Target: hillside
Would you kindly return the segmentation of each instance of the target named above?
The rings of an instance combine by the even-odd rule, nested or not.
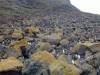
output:
[[[100,73],[100,15],[93,14],[87,13],[81,11],[71,4],[70,0],[0,0],[0,75],[99,75]]]
[[[60,22],[58,23],[55,21],[55,23],[56,23],[60,25],[63,24],[61,25],[65,25],[66,22],[67,24],[70,23],[75,25],[76,26],[77,24],[81,24],[81,25],[89,23],[87,24],[90,25],[97,25],[97,27],[100,23],[100,16],[98,15],[91,14],[82,12],[72,5],[71,4],[69,0],[42,0],[44,1],[38,0],[0,0],[0,22],[1,20],[0,24],[2,21],[7,22],[8,19],[9,21],[9,18],[12,19],[12,17],[21,16],[19,17],[24,16],[26,16],[30,18],[35,18],[36,20],[39,15],[39,17],[42,21],[44,17],[48,17],[49,19],[53,19],[54,16],[56,18],[54,19]],[[46,20],[48,20],[47,18]]]

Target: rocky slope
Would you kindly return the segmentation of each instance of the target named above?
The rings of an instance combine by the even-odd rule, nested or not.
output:
[[[0,75],[99,75],[100,69],[100,20],[100,16],[98,15],[91,14],[82,12],[71,4],[69,0],[0,0]]]
[[[3,23],[7,22],[7,24],[9,19],[11,20],[16,17],[13,16],[28,16],[29,18],[33,18],[33,19],[36,24],[36,22],[39,18],[42,22],[44,20],[52,22],[50,23],[55,22],[56,25],[65,25],[66,27],[66,23],[68,25],[72,24],[70,25],[74,25],[76,26],[80,24],[82,26],[87,24],[88,25],[92,26],[95,25],[93,26],[97,25],[97,27],[100,23],[100,16],[98,15],[96,15],[85,13],[82,12],[72,5],[71,4],[69,0],[42,0],[44,1],[38,0],[0,0],[0,23],[5,22]]]
[[[71,7],[71,8],[68,9],[74,8],[73,7],[74,6],[70,5],[70,1],[68,0],[69,1],[64,0],[60,1],[61,0],[42,0],[44,1],[38,0],[0,0],[0,5],[1,13],[0,14],[13,15],[21,14],[28,15],[32,15],[30,14],[34,15],[32,14],[36,12],[34,11],[46,11],[44,12],[48,11],[46,9],[50,10],[50,7],[52,11],[52,8],[59,7],[59,6],[62,7],[68,7],[66,8]]]

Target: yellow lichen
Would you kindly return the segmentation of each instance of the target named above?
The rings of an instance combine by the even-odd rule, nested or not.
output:
[[[19,29],[15,29],[13,33],[12,34],[12,38],[16,38],[19,39],[23,37],[22,33],[23,33],[21,29],[17,30]]]
[[[57,75],[58,72],[61,72],[62,69],[63,69],[63,67],[62,64],[58,60],[55,60],[50,64],[50,67],[49,67],[51,72],[51,75]],[[63,72],[63,71],[62,71]]]
[[[51,48],[51,44],[47,42],[38,42],[37,47],[38,45],[38,50],[47,50]]]
[[[20,46],[23,46],[27,48],[28,46],[28,39],[24,39],[26,38],[20,40]]]
[[[59,60],[55,60],[52,64],[51,62],[50,68],[51,72],[52,75],[56,75],[58,72],[62,71],[63,75],[80,75],[79,69],[78,69],[73,65],[69,64]]]
[[[0,62],[0,72],[5,71],[13,70],[17,70],[18,68],[22,68],[23,66],[22,62],[19,60],[13,57],[9,57],[8,59],[2,59]]]
[[[10,48],[14,49],[19,52],[20,52],[20,47],[23,46],[26,48],[28,47],[28,40],[26,39],[21,39],[20,41],[16,41],[11,43],[9,46]]]
[[[64,67],[63,72],[64,70],[64,75],[80,75],[80,70],[78,68],[71,64],[65,64]]]
[[[63,29],[58,27],[55,27],[55,32],[58,33],[63,33]]]
[[[96,44],[98,43],[93,43],[89,41],[86,41],[83,43],[80,42],[79,44],[89,47],[95,44]]]
[[[35,53],[31,56],[33,60],[43,61],[50,64],[51,63],[55,60],[55,57],[50,53],[46,51],[39,51]]]
[[[20,42],[18,41],[14,41],[16,42],[12,42],[9,46],[11,48],[19,52],[20,52]]]
[[[81,45],[79,44],[75,45],[75,46],[71,48],[71,53],[76,53],[79,49]]]
[[[67,39],[62,39],[60,42],[61,45],[67,45],[69,42],[69,40]]]
[[[64,54],[60,54],[62,55],[58,56],[58,60],[63,62],[64,63],[68,63],[67,58]]]
[[[30,26],[32,27],[28,27],[24,30],[27,32],[31,35],[34,33],[40,32],[39,28],[35,26]]]

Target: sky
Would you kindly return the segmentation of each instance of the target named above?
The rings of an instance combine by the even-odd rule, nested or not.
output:
[[[82,11],[91,13],[98,14],[100,15],[100,0],[70,0],[72,4],[78,8]]]

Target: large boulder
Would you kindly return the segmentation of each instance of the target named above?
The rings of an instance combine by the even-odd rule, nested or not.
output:
[[[20,70],[23,66],[22,62],[14,57],[10,57],[6,59],[1,59],[0,64],[0,72],[6,71],[10,71],[13,70],[11,71],[16,70]]]
[[[50,53],[46,51],[39,51],[35,53],[31,56],[33,60],[42,61],[49,64],[53,62],[53,61],[57,59]]]
[[[73,65],[63,62],[63,61],[56,60],[52,63],[51,63],[50,67],[51,73],[53,75],[80,75],[79,69],[77,68]]]

